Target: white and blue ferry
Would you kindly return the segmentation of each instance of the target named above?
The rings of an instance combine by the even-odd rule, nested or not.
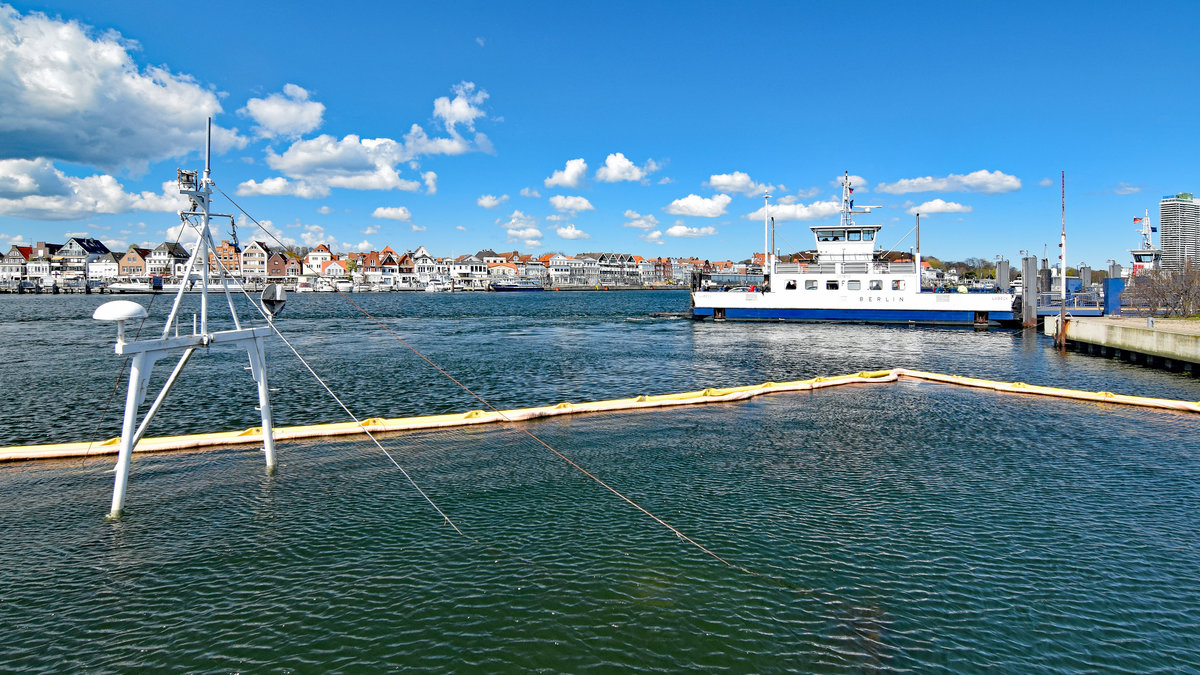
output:
[[[733,289],[702,278],[693,281],[691,314],[693,319],[886,323],[958,325],[1019,325],[1019,307],[1014,311],[1015,296],[1007,292],[937,292],[922,290],[920,252],[914,252],[912,261],[892,262],[880,255],[875,246],[880,225],[856,225],[853,215],[870,213],[871,205],[855,208],[851,199],[853,192],[848,176],[844,178],[840,224],[810,226],[817,244],[813,262],[780,263],[771,253],[766,254],[764,284]]]

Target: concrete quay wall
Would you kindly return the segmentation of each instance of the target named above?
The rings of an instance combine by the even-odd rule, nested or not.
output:
[[[1068,318],[1066,334],[1068,345],[1086,351],[1169,368],[1189,370],[1195,374],[1200,374],[1200,322],[1191,321],[1124,317]],[[1059,317],[1046,317],[1044,331],[1048,336],[1057,334]]]

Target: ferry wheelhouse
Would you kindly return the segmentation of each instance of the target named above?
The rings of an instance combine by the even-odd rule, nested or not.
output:
[[[1135,276],[1143,272],[1154,272],[1161,269],[1162,252],[1160,248],[1153,246],[1152,235],[1157,229],[1152,226],[1147,209],[1143,218],[1134,218],[1134,223],[1141,225],[1139,232],[1142,236],[1142,244],[1140,248],[1129,250],[1133,261],[1131,269],[1131,276]]]
[[[764,259],[764,283],[750,287],[730,288],[703,277],[693,280],[692,309],[693,319],[846,322],[962,325],[1007,325],[1019,322],[1019,313],[1014,313],[1015,297],[1007,292],[937,292],[922,290],[919,249],[909,262],[888,261],[875,247],[881,225],[859,225],[853,216],[870,213],[874,206],[854,207],[848,174],[844,179],[840,222],[836,225],[811,225],[817,249],[813,262],[779,263],[770,252]],[[763,224],[769,233],[768,221]]]

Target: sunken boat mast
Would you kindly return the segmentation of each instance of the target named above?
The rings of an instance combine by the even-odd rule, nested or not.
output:
[[[211,122],[210,118],[203,176],[194,171],[177,170],[179,192],[189,198],[189,209],[180,212],[181,233],[194,232],[196,244],[186,263],[183,279],[190,280],[198,265],[201,281],[200,312],[192,317],[192,333],[179,334],[179,315],[186,284],[181,283],[160,336],[150,339],[127,341],[124,326],[125,321],[147,319],[147,310],[139,304],[128,300],[111,301],[100,306],[93,315],[95,319],[116,322],[118,331],[115,353],[132,358],[117,462],[110,519],[118,517],[123,512],[131,454],[192,356],[198,351],[221,345],[241,347],[247,351],[250,371],[257,386],[266,466],[270,472],[276,465],[271,408],[264,353],[264,339],[274,331],[273,326],[243,327],[236,311],[230,289],[230,274],[220,259],[212,254],[215,249],[211,227],[212,217],[233,220],[233,215],[211,213],[213,182],[210,176]],[[144,401],[152,368],[156,361],[176,352],[180,355],[176,365],[143,418],[138,422],[139,409]],[[234,329],[211,332],[209,321],[210,276],[215,273],[218,277]],[[278,288],[269,287],[264,293],[264,315],[269,319],[282,308],[283,297]]]

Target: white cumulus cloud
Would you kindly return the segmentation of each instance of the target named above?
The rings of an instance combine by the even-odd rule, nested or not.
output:
[[[475,83],[464,81],[452,87],[452,91],[455,95],[453,99],[444,96],[436,99],[434,103],[434,115],[443,121],[445,128],[452,134],[456,133],[456,126],[460,124],[473,131],[475,120],[486,115],[480,106],[489,96],[487,92],[481,89],[477,89]]]
[[[551,177],[544,179],[545,187],[577,187],[587,171],[587,166],[586,161],[582,158],[575,158],[567,161],[564,169],[554,171]]]
[[[681,222],[678,222],[666,230],[666,235],[673,237],[693,238],[714,235],[717,233],[715,228],[711,226],[699,227],[689,227]]]
[[[591,238],[589,234],[576,228],[575,224],[569,224],[564,227],[560,227],[556,229],[556,233],[559,237],[572,240],[579,239],[586,239]]]
[[[719,192],[730,192],[742,194],[748,196],[756,196],[777,190],[775,185],[755,183],[749,175],[739,170],[729,174],[717,174],[711,175],[709,181],[704,184]]]
[[[422,232],[427,230],[427,226],[423,226],[414,224],[410,227],[412,232]]]
[[[527,197],[540,198],[540,193],[535,189],[525,187],[520,190],[520,195],[523,197]]]
[[[621,153],[608,154],[604,166],[597,170],[596,179],[605,182],[641,181],[658,169],[658,165],[651,159],[644,167],[639,167]]]
[[[910,215],[914,215],[918,213],[924,214],[945,213],[967,213],[973,210],[971,206],[961,204],[954,202],[948,202],[939,198],[911,207],[907,211]]]
[[[643,230],[647,231],[651,230],[658,225],[658,219],[652,215],[642,215],[630,209],[624,212],[624,217],[628,220],[624,224],[624,226]]]
[[[188,75],[173,73],[162,67],[139,67],[131,56],[139,47],[114,31],[98,32],[78,22],[57,20],[35,11],[24,15],[9,5],[0,5],[0,159],[46,159],[66,161],[113,170],[121,167],[143,172],[150,162],[195,152],[205,147],[206,119],[223,111],[217,94]],[[247,144],[237,131],[214,127],[214,148],[219,151]]]
[[[659,229],[639,236],[639,239],[651,243],[662,245],[664,242],[662,238],[663,234]]]
[[[373,218],[394,220],[401,221],[410,221],[412,216],[410,210],[406,207],[401,206],[399,207],[377,207],[372,214]]]
[[[867,192],[868,181],[864,178],[857,175],[851,174],[847,176],[843,175],[838,177],[829,183],[840,190],[844,182],[848,179],[851,186],[858,192]]]
[[[794,220],[815,220],[825,218],[840,212],[841,201],[819,201],[806,205],[801,203],[785,204],[780,203],[768,205],[766,215],[762,207],[744,217],[750,220],[762,221],[765,215],[773,218],[778,222]]]
[[[880,183],[876,189],[881,192],[893,194],[901,194],[932,191],[953,192],[1007,193],[1021,188],[1020,178],[997,171],[979,170],[968,174],[950,174],[944,177],[936,177],[930,176],[899,180],[893,183]]]
[[[173,212],[186,208],[188,202],[179,192],[174,180],[162,183],[162,193],[146,191],[129,194],[113,176],[104,174],[81,177],[72,177],[57,169],[49,159],[32,160],[0,160],[0,215],[39,220],[68,220],[79,219],[94,214],[116,214],[134,211]]]
[[[575,213],[590,210],[594,210],[594,206],[585,198],[581,196],[571,196],[553,195],[549,200],[556,210],[563,213]]]
[[[718,194],[710,198],[705,198],[695,194],[689,194],[687,197],[675,200],[664,209],[668,213],[673,215],[707,217],[718,217],[724,214],[728,205],[733,200],[730,196],[723,194]]]
[[[477,200],[477,204],[481,207],[487,209],[495,208],[509,199],[508,195],[506,194],[499,197],[489,194],[483,194]]]
[[[246,181],[239,186],[239,194],[286,194],[321,197],[328,195],[331,189],[420,191],[422,184],[429,195],[437,192],[437,173],[430,171],[422,173],[419,181],[400,176],[398,167],[403,164],[416,171],[416,158],[431,155],[456,155],[474,151],[491,152],[491,143],[483,133],[476,133],[473,141],[463,136],[460,127],[473,132],[476,120],[485,114],[480,106],[488,94],[468,81],[453,87],[455,97],[439,97],[434,104],[434,116],[449,135],[432,137],[421,125],[413,124],[402,140],[387,138],[363,138],[352,133],[340,138],[327,134],[296,141],[280,154],[268,149],[266,156],[266,164],[289,180],[285,183],[273,178]],[[263,187],[273,180],[272,188]]]
[[[319,127],[322,122],[325,106],[318,102],[309,100],[309,92],[300,86],[288,83],[284,87],[282,93],[274,93],[264,98],[252,98],[248,100],[246,106],[237,112],[253,119],[256,124],[254,131],[262,137],[271,138],[280,136],[289,137],[298,137]]]

